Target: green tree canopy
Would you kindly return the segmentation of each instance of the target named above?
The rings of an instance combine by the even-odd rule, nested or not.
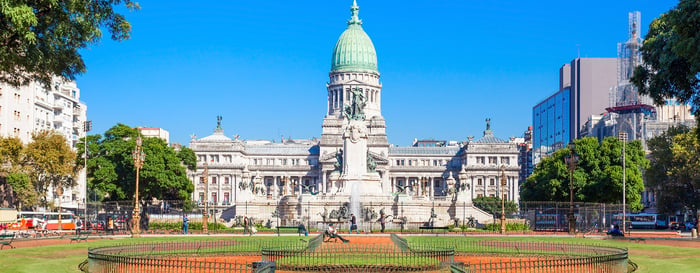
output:
[[[700,141],[693,136],[693,132],[686,127],[672,127],[666,132],[649,140],[648,145],[651,152],[649,157],[651,162],[649,170],[645,173],[649,187],[653,189],[656,194],[657,207],[661,213],[675,214],[677,210],[681,212],[687,211],[694,212],[700,209]],[[694,130],[698,131],[697,126]]]
[[[121,41],[129,38],[131,26],[122,14],[118,13],[115,9],[124,6],[132,10],[139,8],[138,3],[128,0],[75,0],[67,1],[45,0],[13,0],[11,1],[0,1],[0,81],[15,86],[25,85],[35,80],[49,86],[54,76],[62,76],[72,80],[77,75],[86,71],[85,64],[78,50],[100,42],[103,28],[110,32],[112,40]]]
[[[590,137],[574,140],[575,146],[575,152],[580,158],[579,163],[573,173],[573,199],[577,202],[589,202],[622,203],[622,143],[616,137],[606,137],[600,144],[596,138]],[[535,168],[534,172],[521,187],[521,199],[528,201],[557,201],[568,202],[570,198],[570,175],[564,159],[570,154],[569,149],[562,149],[543,159]],[[626,196],[627,202],[633,210],[641,210],[643,206],[640,202],[643,189],[642,170],[647,168],[649,164],[640,141],[633,141],[625,144],[626,182]]]
[[[691,103],[694,107],[694,113],[697,119],[700,120],[700,18],[700,1],[694,0],[681,0],[675,8],[655,19],[651,23],[641,49],[644,64],[635,68],[634,74],[631,80],[642,94],[650,95],[658,105],[663,105],[665,100],[669,98],[675,98],[684,103]]]
[[[486,197],[483,196],[472,199],[474,206],[487,212],[491,214],[496,218],[500,218],[501,212],[502,200],[498,197]],[[504,204],[505,216],[510,215],[518,212],[518,208],[516,204],[512,201],[506,200]]]
[[[26,151],[28,173],[34,185],[34,188],[43,199],[48,202],[47,195],[49,187],[62,192],[64,188],[74,186],[75,182],[74,178],[75,172],[74,166],[76,158],[76,154],[67,143],[66,137],[54,131],[42,131],[37,133],[32,133],[32,142],[27,144]]]
[[[123,124],[118,124],[105,132],[104,137],[97,135],[88,136],[88,160],[87,166],[89,181],[88,185],[92,190],[91,194],[98,195],[98,199],[117,200],[128,200],[133,198],[135,185],[136,175],[132,154],[136,146],[135,140],[139,135],[138,130]],[[165,200],[170,199],[189,200],[195,186],[187,177],[185,164],[192,164],[186,148],[177,153],[160,138],[144,138],[142,142],[142,150],[146,155],[145,160],[139,174],[140,199],[147,200],[154,198]],[[82,141],[77,147],[83,147]],[[81,153],[83,148],[79,148]]]

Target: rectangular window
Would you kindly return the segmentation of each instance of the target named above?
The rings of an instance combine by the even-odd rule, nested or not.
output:
[[[205,201],[204,193],[202,192],[200,192],[199,195],[199,201],[200,203],[204,203]]]
[[[228,193],[224,193],[224,197],[223,201],[224,205],[228,205],[230,202],[230,194]]]
[[[495,179],[491,178],[490,181],[490,185],[493,186],[495,185]]]
[[[476,157],[477,164],[485,164],[485,157],[481,156],[480,157]]]
[[[477,185],[480,186],[482,186],[483,182],[482,184],[482,180],[480,177],[477,181]]]
[[[477,194],[477,197],[483,197],[483,195],[481,194]]]
[[[226,184],[230,184],[230,177],[225,177],[224,180],[225,185]]]
[[[217,177],[212,177],[211,180],[212,184],[216,184],[217,182]]]
[[[507,157],[501,157],[501,164],[508,165],[510,164],[510,160],[509,159],[511,158]]]
[[[218,193],[214,192],[212,193],[211,194],[211,200],[212,198],[211,202],[214,204],[217,204],[217,194]]]
[[[493,194],[489,194],[489,197],[495,197],[495,195]]]
[[[488,157],[488,160],[489,164],[496,164],[498,163],[497,158],[498,157]]]

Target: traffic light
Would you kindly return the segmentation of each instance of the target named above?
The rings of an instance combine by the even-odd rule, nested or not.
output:
[[[92,121],[85,121],[83,127],[85,132],[91,131],[92,127]]]

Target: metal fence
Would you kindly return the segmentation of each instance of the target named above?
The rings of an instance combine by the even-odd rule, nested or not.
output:
[[[439,246],[446,247],[454,247],[456,251],[455,257],[458,262],[452,265],[452,272],[602,272],[608,273],[619,272],[628,272],[628,253],[626,249],[602,246],[557,243],[506,241],[455,238],[447,238],[443,240],[433,239],[429,242],[406,242],[410,248],[417,250]],[[479,257],[489,257],[489,262],[478,262],[485,260]]]
[[[418,231],[420,227],[432,225],[455,227],[463,231],[498,232],[498,228],[489,223],[499,223],[501,203],[497,202],[492,204],[480,204],[481,208],[488,207],[493,212],[492,217],[487,219],[475,219],[470,213],[473,203],[442,201],[417,203],[409,201],[397,202],[371,202],[363,204],[357,219],[359,230],[368,232],[380,230],[379,215],[383,212],[386,216],[386,232]],[[208,208],[210,222],[227,223],[227,226],[241,226],[243,217],[247,217],[259,226],[265,227],[305,225],[308,230],[322,230],[331,222],[340,231],[349,230],[350,205],[346,202],[330,200],[319,202],[302,202],[292,203],[280,200],[271,200],[267,202],[243,202],[236,204],[211,204]],[[550,202],[523,202],[517,204],[515,210],[506,210],[507,223],[526,224],[526,228],[518,227],[516,232],[562,232],[568,230],[568,216],[571,209],[576,217],[576,227],[579,232],[599,232],[608,230],[613,222],[614,216],[623,213],[621,204]],[[149,222],[162,222],[181,223],[183,214],[187,214],[190,222],[201,222],[204,205],[194,202],[172,201],[155,201],[142,206],[142,227]],[[104,221],[109,216],[116,219],[117,229],[125,229],[133,211],[133,201],[113,201],[111,202],[88,203],[85,213],[89,221]],[[216,226],[211,232],[233,232],[225,229],[218,230]]]
[[[225,258],[232,256],[244,256],[259,257],[261,249],[272,246],[281,246],[291,249],[304,249],[307,245],[301,242],[237,241],[225,241],[177,242],[170,242],[124,245],[88,249],[88,263],[79,267],[85,272],[220,272],[243,273],[255,273],[274,272],[274,263],[242,263],[235,258]]]
[[[602,246],[538,242],[505,241],[472,237],[414,237],[408,239],[392,234],[391,238],[392,244],[367,244],[363,245],[323,244],[323,235],[319,235],[306,242],[299,240],[285,242],[258,240],[226,240],[216,241],[151,243],[94,248],[88,249],[88,260],[78,267],[85,272],[227,272],[242,273],[273,272],[277,269],[284,271],[309,272],[529,272],[594,272],[617,273],[628,272],[628,253],[626,249]]]
[[[416,251],[411,251],[406,245],[368,244],[351,245],[341,244],[326,244],[321,247],[302,251],[282,247],[262,248],[263,261],[274,261],[278,270],[301,272],[449,272],[449,267],[454,259],[454,249],[436,249]],[[392,240],[403,240],[397,236],[392,235]],[[316,238],[322,238],[321,234]]]

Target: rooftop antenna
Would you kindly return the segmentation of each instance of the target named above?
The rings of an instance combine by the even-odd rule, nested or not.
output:
[[[577,58],[580,58],[580,44],[576,44],[577,48]]]

